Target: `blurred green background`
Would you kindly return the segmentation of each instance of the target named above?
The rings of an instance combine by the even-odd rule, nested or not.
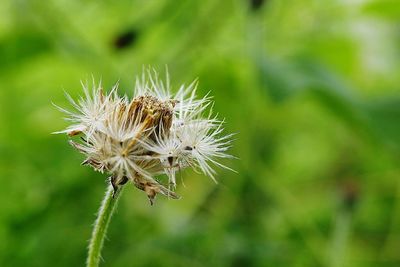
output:
[[[68,108],[63,89],[76,98],[81,92],[80,80],[102,79],[105,88],[109,88],[119,79],[122,93],[132,94],[135,76],[141,73],[142,65],[151,65],[162,72],[168,64],[174,88],[199,77],[199,95],[205,95],[210,89],[216,103],[215,110],[227,121],[226,132],[238,132],[232,153],[241,159],[224,162],[239,173],[218,170],[218,186],[205,176],[186,170],[182,176],[186,187],[179,185],[178,192],[183,198],[177,202],[159,196],[155,206],[150,206],[144,193],[128,184],[110,227],[103,255],[103,266],[316,266],[337,267],[400,266],[400,2],[396,0],[269,0],[137,1],[1,0],[0,8],[0,266],[84,266],[87,245],[95,215],[106,186],[105,176],[79,164],[84,157],[68,145],[66,136],[49,134],[67,126],[62,114],[52,106],[52,102]]]

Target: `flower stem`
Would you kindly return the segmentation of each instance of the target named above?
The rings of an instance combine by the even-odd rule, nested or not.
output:
[[[88,249],[88,254],[86,262],[86,267],[98,267],[101,257],[101,252],[106,234],[107,230],[109,224],[119,198],[121,192],[117,192],[113,199],[113,187],[110,185],[107,190],[104,197],[97,215],[97,218],[95,222],[90,242]]]

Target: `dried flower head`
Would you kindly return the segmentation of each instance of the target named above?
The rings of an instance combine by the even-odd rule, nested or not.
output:
[[[176,184],[176,173],[188,167],[198,170],[209,176],[215,181],[213,165],[231,169],[216,161],[217,158],[225,158],[232,157],[225,152],[230,146],[232,135],[221,135],[223,122],[212,116],[210,110],[205,118],[201,115],[213,104],[208,96],[196,100],[196,80],[186,87],[183,84],[175,95],[171,94],[168,73],[166,77],[166,83],[162,82],[154,70],[148,70],[137,80],[132,100],[126,96],[120,97],[117,93],[118,84],[114,86],[109,93],[105,93],[100,84],[89,89],[87,85],[83,85],[84,96],[75,102],[68,94],[67,97],[77,111],[73,112],[57,107],[67,114],[72,124],[67,129],[56,133],[66,133],[70,136],[82,135],[80,141],[70,141],[71,145],[81,152],[87,157],[82,164],[91,166],[97,171],[110,173],[110,181],[116,194],[122,185],[130,181],[138,188],[146,192],[152,205],[156,194],[160,193],[175,199],[179,198],[174,191]],[[169,182],[167,187],[162,184],[155,178],[163,174],[167,174]]]

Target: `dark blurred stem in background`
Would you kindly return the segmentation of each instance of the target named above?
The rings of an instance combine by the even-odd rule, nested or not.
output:
[[[342,266],[345,261],[347,246],[349,238],[352,218],[352,213],[348,210],[341,210],[337,216],[336,219],[331,244],[329,248],[329,262],[328,267],[335,267]]]

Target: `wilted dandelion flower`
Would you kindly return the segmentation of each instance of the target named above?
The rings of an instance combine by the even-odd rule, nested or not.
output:
[[[132,100],[125,96],[119,96],[117,90],[118,85],[114,86],[110,92],[105,93],[100,85],[96,86],[93,82],[93,86],[90,90],[87,85],[83,85],[84,95],[77,101],[66,95],[76,111],[72,112],[59,108],[68,115],[67,119],[73,123],[66,129],[57,133],[66,133],[70,136],[82,135],[80,141],[70,141],[71,145],[86,156],[83,164],[92,166],[96,171],[110,173],[110,181],[116,194],[121,186],[130,181],[138,188],[146,192],[152,205],[155,197],[158,193],[175,199],[179,198],[174,191],[176,184],[176,173],[186,168],[192,168],[203,172],[214,180],[215,173],[214,166],[230,169],[217,161],[218,158],[227,158],[232,157],[226,153],[231,144],[230,135],[222,135],[223,127],[223,122],[212,116],[211,111],[203,118],[203,114],[212,104],[209,96],[196,100],[196,80],[186,87],[182,85],[174,96],[170,90],[168,73],[165,83],[159,79],[158,75],[155,71],[147,70],[136,82]],[[162,185],[156,178],[164,174],[168,176],[168,185]]]

